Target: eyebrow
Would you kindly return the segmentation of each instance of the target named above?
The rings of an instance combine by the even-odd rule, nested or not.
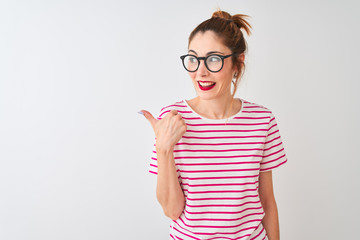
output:
[[[224,55],[225,54],[219,51],[211,51],[206,54],[209,55],[219,53]],[[190,52],[188,53],[192,52],[197,55],[196,51],[192,50],[187,51]]]

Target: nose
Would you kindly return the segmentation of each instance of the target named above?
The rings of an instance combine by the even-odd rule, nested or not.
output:
[[[199,66],[197,70],[197,74],[200,76],[206,76],[208,74],[208,70],[205,65],[205,59],[204,61],[203,59],[199,61]]]

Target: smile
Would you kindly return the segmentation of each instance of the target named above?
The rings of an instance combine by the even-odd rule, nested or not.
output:
[[[216,84],[217,83],[205,81],[198,81],[198,85],[201,90],[206,91],[212,89]]]

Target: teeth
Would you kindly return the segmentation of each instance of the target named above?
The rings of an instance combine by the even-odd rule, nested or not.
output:
[[[202,86],[209,86],[214,84],[216,83],[206,82],[200,82],[198,83]]]

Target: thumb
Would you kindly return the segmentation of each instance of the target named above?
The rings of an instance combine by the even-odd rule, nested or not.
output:
[[[150,123],[152,125],[153,129],[155,129],[155,125],[158,120],[154,118],[152,114],[149,112],[145,110],[141,110],[140,112],[142,112],[145,117]]]

